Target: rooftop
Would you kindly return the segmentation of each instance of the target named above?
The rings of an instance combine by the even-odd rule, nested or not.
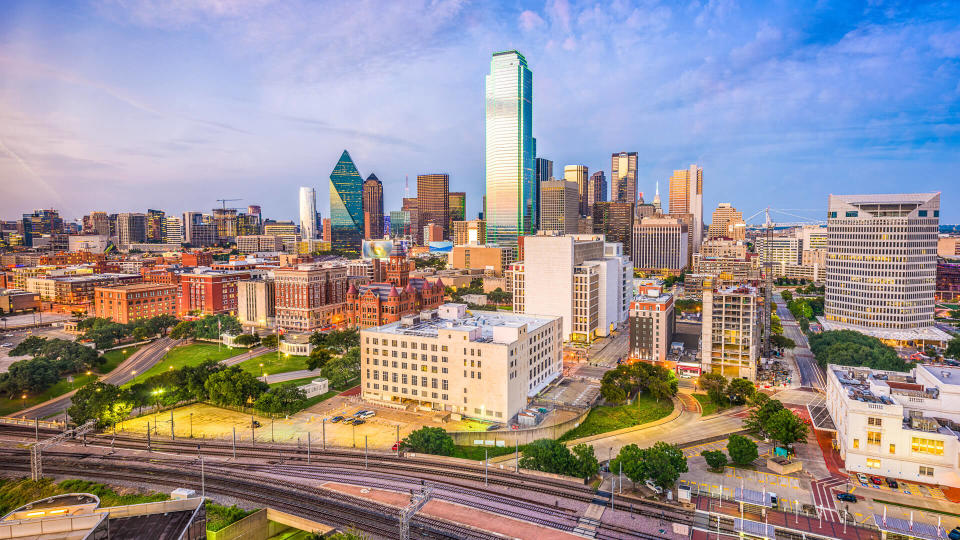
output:
[[[917,368],[922,369],[938,380],[939,383],[945,385],[960,386],[960,367],[954,367],[943,365],[935,365],[921,364]]]
[[[371,329],[379,333],[428,337],[437,337],[440,330],[470,331],[477,328],[480,332],[479,341],[492,342],[494,328],[519,328],[526,324],[528,331],[537,329],[553,321],[557,317],[552,317],[482,311],[473,312],[466,312],[465,316],[456,318],[440,318],[437,311],[423,312],[420,317],[412,318],[413,323],[405,325],[403,321],[390,324]],[[456,304],[446,304],[440,307],[451,306],[456,306]]]
[[[852,324],[829,320],[822,316],[816,317],[825,331],[834,330],[853,330],[883,340],[891,340],[903,342],[910,341],[924,341],[947,342],[951,339],[950,335],[934,326],[910,329],[896,329],[870,328]]]

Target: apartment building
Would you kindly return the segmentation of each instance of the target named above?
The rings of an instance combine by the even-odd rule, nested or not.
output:
[[[464,304],[444,304],[434,311],[403,317],[399,322],[361,330],[361,395],[363,399],[402,406],[413,405],[490,421],[507,422],[528,405],[527,401],[560,375],[562,370],[562,349],[561,322],[559,317],[521,315],[498,312],[479,312],[469,315]]]
[[[717,276],[723,276],[724,281],[748,281],[760,279],[761,273],[755,257],[747,257],[741,258],[722,256],[704,256],[701,252],[693,255],[693,273]]]
[[[276,292],[276,322],[279,327],[295,331],[310,332],[330,325],[341,325],[345,322],[344,311],[348,284],[347,269],[345,265],[334,263],[302,264],[295,267],[276,269],[274,273]]]
[[[728,257],[740,259],[747,259],[748,247],[744,241],[719,238],[711,238],[703,242],[700,249],[700,255],[707,257]]]
[[[486,243],[486,222],[483,220],[472,220],[468,221],[452,221],[453,237],[453,241],[455,245],[482,245]]]
[[[214,270],[206,267],[198,267],[191,272],[181,273],[178,289],[178,301],[177,312],[180,316],[192,313],[198,313],[203,315],[236,312],[238,299],[237,288],[238,282],[249,279],[251,275],[249,271]]]
[[[669,369],[674,369],[675,365],[667,361],[667,356],[674,331],[675,320],[674,313],[674,299],[673,295],[661,292],[660,287],[653,287],[638,296],[630,303],[629,320],[629,357],[631,361],[644,361],[663,365]]]
[[[72,306],[82,309],[92,310],[94,306],[94,292],[96,287],[115,284],[139,283],[142,279],[139,274],[132,274],[106,273],[108,274],[76,275],[53,277],[33,277],[26,280],[26,290],[38,293],[42,301],[51,302],[65,306]]]
[[[94,292],[94,305],[96,317],[111,318],[115,323],[126,324],[138,319],[150,318],[161,315],[168,315],[175,316],[177,311],[177,286],[172,284],[146,283],[133,284],[108,287],[95,287]]]
[[[836,429],[835,437],[847,470],[923,483],[960,487],[960,368],[920,364],[908,373],[873,370],[866,368],[830,365],[827,370],[826,406]]]
[[[690,232],[687,224],[680,219],[660,216],[644,218],[638,223],[633,226],[633,238],[632,259],[634,268],[652,272],[681,273],[688,265],[689,260]]]
[[[773,236],[768,239],[762,236],[755,240],[756,252],[761,263],[765,263],[769,262],[775,265],[796,265],[800,263],[803,243],[802,239],[792,236]]]
[[[279,252],[284,251],[284,243],[282,237],[271,235],[243,235],[236,238],[237,249],[240,253],[245,254],[263,252]]]
[[[756,380],[756,374],[761,348],[760,340],[762,317],[762,296],[755,287],[749,286],[720,287],[715,288],[710,280],[704,280],[702,294],[702,319],[701,360],[703,372],[719,373],[729,378],[746,378],[752,381]]]

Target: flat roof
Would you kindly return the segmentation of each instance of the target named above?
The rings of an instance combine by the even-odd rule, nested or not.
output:
[[[822,326],[825,331],[832,330],[853,330],[869,336],[875,337],[879,339],[884,339],[898,341],[928,341],[947,342],[951,340],[952,336],[934,326],[922,328],[908,329],[892,329],[870,328],[860,326],[852,324],[829,320],[822,316],[817,316],[818,321]]]
[[[476,328],[481,330],[481,339],[492,339],[493,328],[501,327],[518,328],[523,325],[527,325],[528,330],[535,330],[556,319],[556,317],[540,317],[531,315],[478,311],[465,317],[454,319],[444,319],[440,318],[425,320],[411,326],[403,326],[398,322],[369,329],[379,333],[431,337],[436,337],[440,330],[455,330],[466,331]]]
[[[743,488],[735,488],[735,501],[750,504],[767,507],[771,506],[771,495],[776,496],[776,493],[771,491],[759,491]]]
[[[776,537],[775,532],[775,526],[769,524],[741,518],[734,518],[734,527],[735,531],[745,533],[752,536],[768,539],[773,539]]]
[[[922,369],[938,380],[939,384],[954,386],[960,385],[960,367],[955,367],[944,365],[938,365],[920,364],[917,368]]]
[[[939,540],[947,537],[946,532],[942,528],[935,525],[899,518],[889,516],[885,518],[882,514],[873,514],[874,521],[876,525],[881,531],[894,533],[910,537],[928,540]]]

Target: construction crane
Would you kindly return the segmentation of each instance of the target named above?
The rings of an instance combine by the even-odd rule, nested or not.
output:
[[[215,199],[220,202],[221,202],[222,206],[222,209],[225,210],[226,208],[225,204],[226,202],[243,200],[239,198],[226,198],[224,199]]]

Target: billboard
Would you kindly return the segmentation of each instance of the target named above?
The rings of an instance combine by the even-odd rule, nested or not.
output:
[[[390,240],[363,240],[362,245],[362,257],[365,259],[388,259],[394,248],[394,242]]]
[[[433,241],[429,243],[429,252],[434,253],[447,253],[452,251],[453,243],[450,241]]]

